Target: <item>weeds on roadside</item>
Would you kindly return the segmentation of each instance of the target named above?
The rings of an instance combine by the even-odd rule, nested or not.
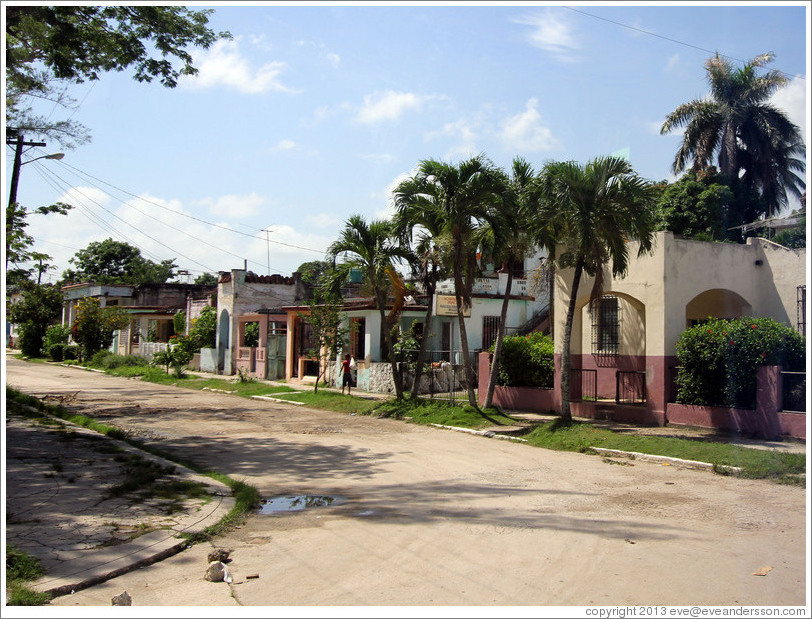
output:
[[[6,545],[6,568],[7,602],[8,606],[34,606],[47,604],[51,598],[50,594],[35,592],[27,587],[26,583],[36,580],[45,575],[45,571],[37,559],[7,543]]]

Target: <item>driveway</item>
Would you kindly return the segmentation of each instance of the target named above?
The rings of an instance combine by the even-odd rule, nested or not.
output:
[[[336,504],[296,512],[251,516],[244,525],[206,544],[197,545],[159,563],[53,601],[52,605],[110,605],[111,597],[127,590],[135,605],[248,606],[329,605],[474,605],[805,605],[806,570],[806,490],[757,480],[744,480],[653,463],[612,463],[596,456],[550,451],[515,443],[389,420],[345,415],[215,393],[167,387],[59,366],[25,363],[8,358],[6,383],[38,397],[74,395],[70,407],[119,427],[171,453],[258,487],[263,496],[310,495],[338,497]],[[231,551],[233,583],[206,582],[203,575],[212,546]],[[772,567],[762,576],[753,575],[763,567]]]

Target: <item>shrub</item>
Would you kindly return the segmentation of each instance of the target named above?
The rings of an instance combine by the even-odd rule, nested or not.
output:
[[[54,361],[60,362],[64,360],[65,351],[66,345],[62,343],[55,343],[47,347],[47,352],[50,358]]]
[[[552,388],[554,375],[554,352],[553,343],[550,337],[541,333],[532,333],[527,335],[506,336],[503,341],[497,384],[504,386],[518,386],[542,388]]]
[[[81,355],[81,347],[77,345],[69,345],[64,348],[64,360],[76,360],[80,359]]]
[[[729,406],[744,408],[755,408],[757,367],[764,365],[778,365],[789,371],[803,370],[805,360],[805,338],[793,329],[770,318],[741,317],[733,320],[711,319],[683,332],[678,340],[676,348],[680,367],[677,379],[678,390],[677,401],[684,404]]]
[[[88,363],[92,367],[101,368],[106,366],[106,362],[107,358],[113,356],[112,351],[106,350],[100,350],[93,354]]]
[[[70,327],[66,325],[52,325],[46,330],[43,342],[43,346],[46,351],[49,351],[50,347],[56,344],[60,344],[67,345],[69,341],[70,331]]]

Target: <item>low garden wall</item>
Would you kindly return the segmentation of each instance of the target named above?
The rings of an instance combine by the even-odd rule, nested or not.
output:
[[[779,411],[756,410],[668,403],[666,412],[667,424],[712,428],[749,435],[756,435],[768,438],[779,438],[783,435],[806,439],[806,415],[802,413],[787,413]]]

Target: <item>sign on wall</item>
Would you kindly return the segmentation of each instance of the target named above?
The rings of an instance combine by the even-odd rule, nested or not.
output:
[[[457,308],[456,297],[453,295],[437,295],[436,316],[457,316]],[[470,317],[471,313],[471,308],[469,306],[463,309],[463,317]]]

